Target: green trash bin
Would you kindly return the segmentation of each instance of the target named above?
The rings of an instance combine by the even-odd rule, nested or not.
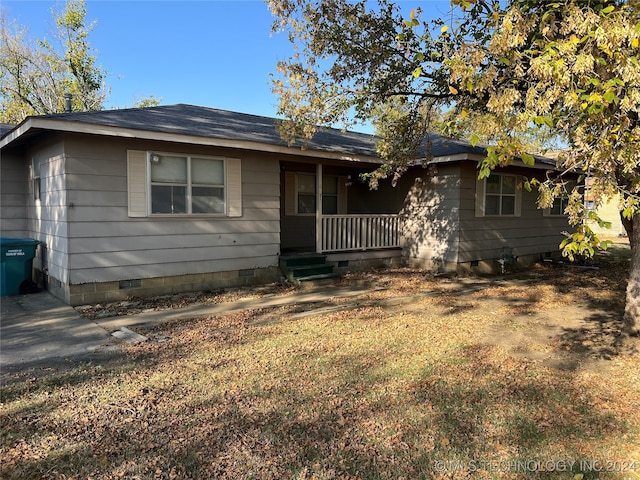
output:
[[[34,291],[36,286],[32,279],[32,263],[37,247],[41,242],[33,239],[11,238],[0,238],[0,296],[18,295],[24,293],[30,293]]]

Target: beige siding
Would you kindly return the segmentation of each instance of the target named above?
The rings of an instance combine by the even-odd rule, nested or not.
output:
[[[460,221],[459,262],[464,262],[499,259],[504,249],[511,249],[514,256],[530,255],[556,251],[563,238],[562,232],[570,229],[565,216],[547,217],[536,207],[537,193],[522,190],[520,217],[489,217],[477,216],[477,199],[476,195],[477,173],[473,164],[463,165],[461,172],[461,200],[459,217]],[[512,172],[519,174],[530,175],[530,172]]]
[[[458,261],[460,195],[459,187],[460,183],[458,166],[441,166],[436,176],[429,175],[427,170],[421,170],[414,174],[407,173],[407,179],[413,182],[405,201],[405,205],[401,213],[403,220],[403,255],[411,261],[416,261],[434,268],[443,268],[447,265],[454,264]]]
[[[39,238],[46,245],[45,263],[43,267],[47,269],[48,274],[64,283],[68,282],[68,250],[67,246],[68,234],[68,209],[66,189],[66,180],[64,172],[65,158],[61,153],[47,158],[41,162],[41,174],[42,192],[40,201],[36,203],[34,210],[35,215],[33,231],[38,232]]]
[[[9,237],[20,238],[28,236],[27,225],[27,200],[29,193],[29,176],[28,163],[20,153],[2,152],[2,156],[0,166],[0,232],[3,237]]]
[[[64,282],[67,278],[67,236],[68,232],[67,215],[67,198],[65,190],[66,178],[64,173],[65,161],[63,153],[64,145],[61,140],[57,139],[40,145],[36,148],[28,149],[21,160],[26,170],[26,183],[27,193],[25,197],[26,213],[26,232],[24,236],[36,239],[43,242],[38,249],[33,263],[34,269],[46,271],[49,276]],[[40,163],[40,172],[41,191],[39,200],[35,198],[32,163],[34,159]]]
[[[601,227],[595,222],[588,222],[589,227],[598,235],[608,236],[626,236],[626,230],[625,230],[620,217],[619,200],[619,196],[616,195],[612,200],[603,205],[598,208],[597,213],[601,219],[611,223],[611,228],[605,228]]]
[[[69,210],[70,222],[70,283],[106,282],[126,279],[159,277],[277,266],[280,233],[279,210],[279,165],[277,159],[252,152],[245,153],[166,144],[148,144],[135,140],[118,142],[73,136],[67,143],[67,157],[68,187],[74,206]],[[228,217],[191,216],[187,217],[130,217],[128,201],[127,150],[144,151],[148,149],[184,153],[216,155],[238,159],[239,169],[227,172],[242,180],[242,188],[228,195],[241,194],[242,210],[230,211]]]

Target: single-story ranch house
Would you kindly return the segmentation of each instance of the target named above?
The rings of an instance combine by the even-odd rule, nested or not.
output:
[[[275,119],[183,104],[137,109],[67,113],[30,117],[3,134],[0,140],[1,158],[0,226],[3,237],[32,238],[42,242],[33,261],[35,279],[55,295],[72,305],[275,281],[282,278],[281,257],[313,252],[325,255],[329,265],[344,270],[378,262],[421,266],[436,271],[463,269],[496,270],[505,262],[528,263],[557,250],[567,226],[561,202],[547,212],[536,209],[536,194],[519,188],[521,176],[543,176],[553,165],[538,162],[534,168],[520,163],[498,170],[486,180],[477,180],[477,161],[483,157],[484,149],[436,135],[432,137],[432,158],[426,166],[411,167],[394,188],[387,183],[372,191],[359,176],[380,166],[373,135],[322,129],[306,147],[289,146],[280,139]]]

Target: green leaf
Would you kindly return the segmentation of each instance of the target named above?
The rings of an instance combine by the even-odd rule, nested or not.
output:
[[[479,143],[480,139],[478,135],[474,133],[470,138],[469,140],[472,146],[474,146],[474,147]]]
[[[552,128],[554,127],[554,123],[553,118],[545,116],[537,116],[533,118],[533,122],[538,126],[546,125]]]
[[[604,241],[600,242],[599,247],[600,248],[603,250],[607,250],[608,248],[614,244],[614,242],[610,240],[602,240]]]
[[[478,177],[479,179],[483,179],[489,177],[491,172],[490,168],[488,166],[484,166],[480,169]]]
[[[634,208],[632,207],[626,207],[622,212],[623,217],[628,220],[630,221],[634,214]]]
[[[601,10],[601,13],[606,14],[608,14],[614,11],[615,9],[616,8],[612,5]]]
[[[522,153],[521,156],[522,161],[526,164],[529,165],[533,165],[535,164],[535,160],[533,156],[527,153]]]

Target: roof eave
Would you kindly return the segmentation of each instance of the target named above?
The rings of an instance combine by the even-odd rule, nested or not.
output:
[[[453,155],[434,157],[427,163],[431,165],[450,163],[462,161],[474,161],[478,162],[487,157],[482,155],[473,153],[462,153]],[[536,161],[533,165],[524,163],[521,159],[515,159],[509,166],[521,167],[530,169],[545,170],[553,170],[557,171],[560,170],[557,166],[550,164],[544,163],[541,161]]]
[[[239,140],[152,131],[127,128],[73,121],[32,117],[26,120],[3,138],[0,142],[0,148],[3,148],[16,140],[30,130],[37,129],[125,138],[165,141],[220,147],[243,149],[247,150],[322,158],[352,162],[383,164],[382,158],[372,156],[334,152],[316,149],[296,147],[244,140]]]
[[[29,117],[8,132],[5,136],[0,139],[0,148],[3,148],[26,133],[26,132],[32,128],[33,117]]]

